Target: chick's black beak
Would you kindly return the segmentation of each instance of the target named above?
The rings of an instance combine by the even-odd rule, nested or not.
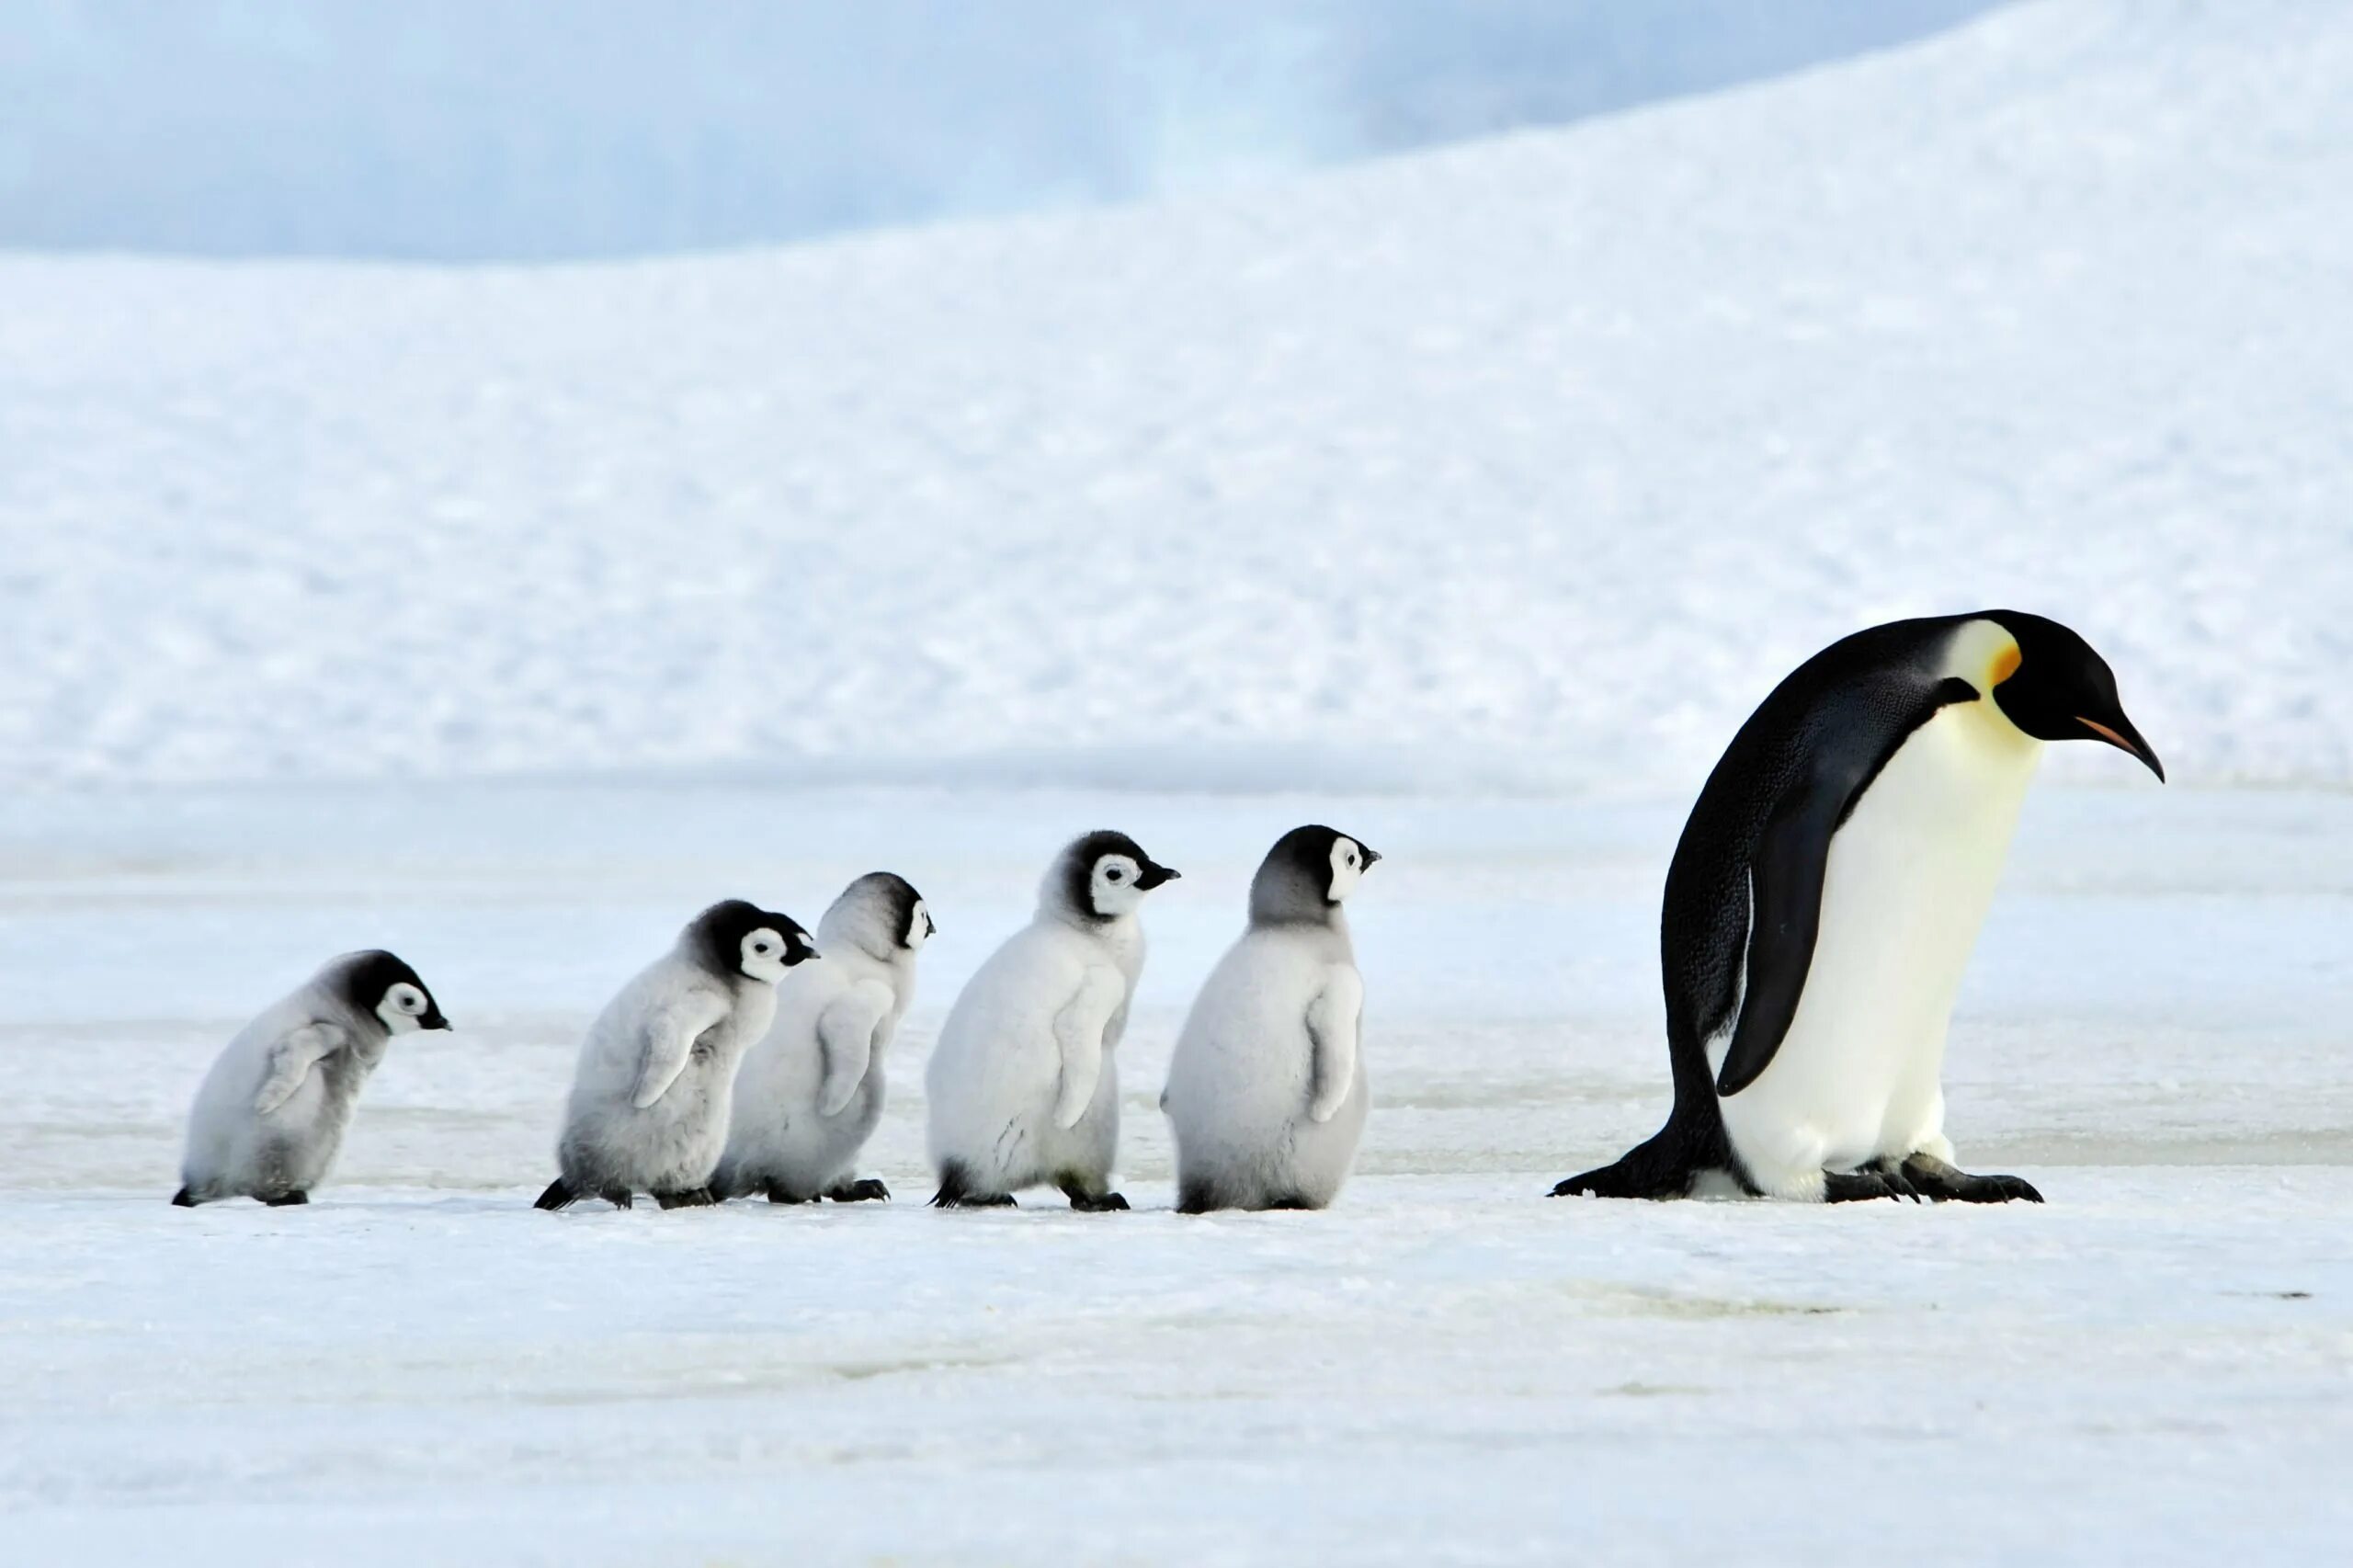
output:
[[[1139,871],[1136,884],[1140,889],[1148,891],[1169,881],[1180,880],[1181,873],[1172,868],[1148,863]]]
[[[1366,846],[1359,845],[1364,856],[1363,869],[1369,870],[1384,858],[1381,854]]]
[[[2124,751],[2141,760],[2162,782],[2165,778],[2165,770],[2158,757],[2128,718],[2119,710],[2109,723],[2080,715],[2077,721],[2099,739]]]
[[[452,1024],[436,1005],[420,1017],[418,1027],[425,1030],[451,1030]]]

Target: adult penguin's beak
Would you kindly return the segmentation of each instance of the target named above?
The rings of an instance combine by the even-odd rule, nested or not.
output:
[[[2134,725],[2119,708],[2107,722],[2080,715],[2076,720],[2098,738],[2138,758],[2163,782],[2165,777],[2162,763]]]

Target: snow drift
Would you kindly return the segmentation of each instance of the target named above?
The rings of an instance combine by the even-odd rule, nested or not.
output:
[[[779,243],[858,228],[1147,199],[1600,113],[1750,80],[1917,38],[1990,8],[1992,0],[1168,0],[1124,7],[1074,0],[716,0],[656,7],[636,0],[566,0],[558,27],[536,0],[419,0],[322,6],[310,0],[11,0],[0,59],[0,246],[458,261],[574,259]]]
[[[2117,665],[2128,704],[2179,778],[2334,780],[2353,777],[2347,463],[2353,261],[2353,11],[2341,5],[2067,2],[2006,9],[1941,40],[1763,87],[1211,200],[657,264],[475,270],[15,258],[0,271],[0,779],[15,784],[606,772],[1283,787],[1689,789],[1748,707],[1798,658],[1848,629],[1891,616],[2006,602],[2068,619]],[[2070,747],[2062,769],[2097,777],[2119,759]]]

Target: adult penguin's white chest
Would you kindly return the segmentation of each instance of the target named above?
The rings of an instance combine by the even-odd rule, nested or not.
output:
[[[1819,1195],[1823,1169],[1847,1169],[1882,1154],[1901,1156],[1924,1149],[1943,1158],[1941,1064],[1949,1014],[2002,868],[2042,745],[2013,727],[1989,699],[1949,705],[1905,740],[1866,791],[1828,847],[1817,939],[1799,1006],[1771,1065],[1746,1089],[1720,1102],[1727,1131],[1752,1179],[1768,1192],[1794,1198]]]

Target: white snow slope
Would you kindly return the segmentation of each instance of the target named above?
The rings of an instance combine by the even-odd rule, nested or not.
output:
[[[1370,8],[1336,0],[1169,0],[1120,6],[1060,0],[860,0],[857,5],[731,0],[649,7],[640,0],[564,0],[560,28],[531,0],[416,0],[326,6],[297,0],[9,0],[0,51],[0,246],[455,260],[616,256],[775,242],[851,229],[1140,199],[1579,118],[1785,72],[1934,32],[2002,0],[1776,0],[1768,15],[1744,0],[1392,0]]]
[[[2069,619],[2112,657],[2140,722],[2182,778],[2338,781],[2353,776],[2347,427],[2353,427],[2353,6],[2306,0],[2067,0],[2006,10],[1944,40],[1740,93],[1200,203],[642,266],[477,271],[16,258],[0,270],[0,782],[244,780],[608,771],[1245,787],[1687,787],[1774,678],[1831,637],[1883,617],[2007,602]]]

